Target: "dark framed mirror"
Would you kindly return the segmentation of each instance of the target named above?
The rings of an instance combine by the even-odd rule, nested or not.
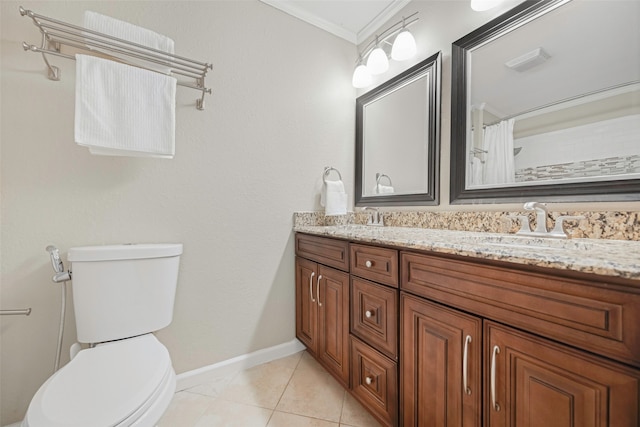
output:
[[[356,103],[356,153],[355,176],[355,206],[438,205],[439,199],[440,94],[441,88],[441,53],[438,52],[395,77],[357,98]]]
[[[555,202],[640,201],[640,31],[640,2],[630,1],[599,2],[575,0],[526,1],[453,43],[452,48],[452,80],[450,202],[454,204],[517,202],[533,200]]]

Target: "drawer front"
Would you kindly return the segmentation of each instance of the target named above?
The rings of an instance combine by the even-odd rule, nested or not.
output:
[[[295,245],[296,255],[345,271],[349,270],[349,255],[348,242],[340,240],[304,234],[296,234],[295,239]]]
[[[377,284],[352,276],[351,283],[351,332],[361,339],[394,360],[398,358],[398,290]]]
[[[637,290],[625,292],[613,285],[608,285],[605,278],[600,276],[594,281],[561,277],[551,274],[526,271],[506,267],[487,265],[423,254],[403,252],[401,256],[402,271],[401,288],[406,291],[492,319],[508,324],[636,366],[640,366],[640,336],[637,332],[637,326],[640,322],[640,294]]]
[[[398,250],[355,244],[351,244],[350,248],[351,258],[351,273],[364,278],[394,287],[398,287]]]
[[[389,426],[398,426],[398,365],[351,335],[351,380],[353,395],[380,421]]]

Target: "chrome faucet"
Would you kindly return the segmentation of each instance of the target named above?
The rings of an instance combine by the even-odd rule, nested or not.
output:
[[[545,234],[549,232],[548,231],[546,223],[548,212],[546,205],[541,203],[535,202],[528,202],[523,205],[525,210],[535,210],[536,214],[536,228],[534,233],[541,233]]]
[[[523,207],[526,210],[531,210],[536,212],[536,228],[532,232],[528,215],[521,215],[517,216],[521,224],[521,228],[516,234],[531,236],[544,237],[563,238],[565,239],[571,236],[565,232],[563,224],[565,220],[577,220],[584,219],[584,216],[558,216],[553,229],[549,231],[547,227],[547,218],[549,212],[545,204],[536,202],[526,202]]]
[[[377,208],[367,207],[363,207],[361,211],[365,212],[369,210],[373,211],[367,222],[367,225],[378,226],[384,226],[383,216],[381,215],[380,214]]]

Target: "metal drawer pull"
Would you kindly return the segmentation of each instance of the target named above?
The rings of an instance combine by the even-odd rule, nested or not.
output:
[[[317,298],[318,306],[322,306],[322,304],[320,301],[320,295],[319,291],[320,281],[321,280],[323,276],[321,275],[319,275],[316,282],[316,294]]]
[[[315,275],[315,272],[312,272],[310,276],[309,283],[309,289],[310,297],[312,302],[316,302],[316,301],[313,297],[313,291],[312,284],[312,280]]]
[[[365,379],[365,383],[368,385],[369,385],[373,383],[373,378],[369,376],[368,375]]]
[[[465,339],[463,355],[463,386],[464,390],[467,395],[471,395],[472,394],[471,390],[468,386],[468,346],[472,341],[472,337],[468,334]]]
[[[368,310],[365,312],[365,316],[368,318],[370,318],[374,316],[375,315],[375,311],[371,310]]]
[[[371,268],[373,265],[372,261],[368,260],[365,262],[365,266],[368,268]]]
[[[496,345],[493,349],[491,363],[491,399],[493,408],[496,412],[500,412],[500,405],[496,401],[496,355],[500,353],[500,348]]]

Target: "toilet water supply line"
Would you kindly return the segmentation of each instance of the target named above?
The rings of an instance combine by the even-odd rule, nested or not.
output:
[[[66,282],[71,280],[71,271],[64,271],[64,266],[59,254],[58,249],[52,245],[46,246],[46,250],[50,255],[52,265],[55,273],[51,280],[55,283],[62,283],[62,291],[61,308],[59,330],[56,357],[54,367],[54,373],[59,369],[62,346],[64,331],[64,326],[66,307]]]

